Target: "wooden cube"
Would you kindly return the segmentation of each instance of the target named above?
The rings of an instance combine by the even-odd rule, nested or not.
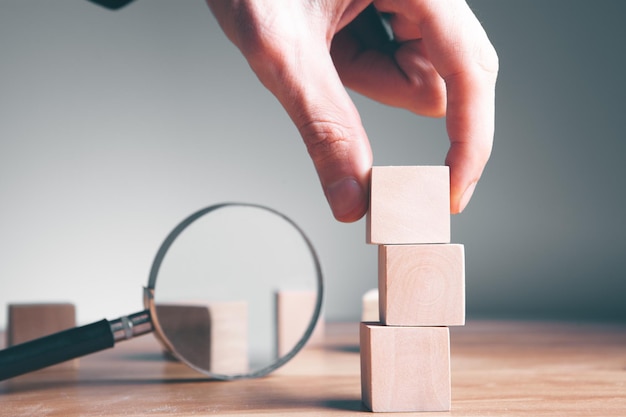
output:
[[[318,296],[317,291],[311,290],[280,290],[276,292],[277,346],[277,353],[279,357],[283,356],[293,349],[304,334],[312,318]],[[320,314],[317,324],[306,345],[307,347],[319,346],[323,343],[324,337],[325,322],[323,316]]]
[[[465,287],[464,246],[460,244],[435,244],[431,245],[379,245],[379,307],[380,321],[386,325],[403,326],[452,326],[465,324]]]
[[[379,322],[379,292],[377,288],[375,288],[368,291],[363,295],[362,300],[362,308],[361,321],[366,322]]]
[[[248,343],[248,303],[245,301],[232,301],[230,302],[211,302],[209,305],[209,311],[211,318],[211,325],[212,329],[211,336],[212,341],[211,346],[211,355],[214,359],[212,360],[211,367],[212,372],[216,374],[236,374],[249,372]]]
[[[371,173],[370,207],[366,217],[367,243],[374,244],[450,243],[450,189],[449,168],[445,166],[389,166],[387,167],[373,167]]]
[[[242,301],[232,302],[213,302],[205,304],[157,304],[156,308],[158,320],[161,328],[173,347],[180,356],[195,366],[215,374],[234,374],[245,373],[249,372],[248,347],[248,318],[247,303]]]
[[[366,407],[375,412],[447,411],[451,409],[451,391],[449,329],[445,327],[396,327],[370,323],[361,323],[360,332],[362,400]]]
[[[65,330],[76,327],[76,319],[75,306],[70,303],[34,303],[30,304],[9,304],[8,309],[7,344],[8,347],[19,344],[56,333]],[[73,359],[49,368],[57,370],[68,369],[73,369],[77,367],[79,363],[79,359]]]

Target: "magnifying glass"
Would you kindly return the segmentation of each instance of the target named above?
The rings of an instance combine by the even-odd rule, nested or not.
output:
[[[230,380],[264,376],[288,362],[307,342],[314,330],[322,307],[323,281],[319,260],[311,242],[300,227],[282,213],[261,205],[246,203],[223,203],[204,208],[188,216],[171,231],[158,250],[150,271],[148,283],[144,290],[144,311],[112,320],[103,320],[0,350],[0,381],[9,378],[112,347],[118,342],[153,332],[170,354],[199,372],[215,379]],[[292,294],[305,294],[295,311],[280,312],[282,299]],[[283,329],[279,323],[279,314],[295,314],[306,319],[291,324],[291,328]]]

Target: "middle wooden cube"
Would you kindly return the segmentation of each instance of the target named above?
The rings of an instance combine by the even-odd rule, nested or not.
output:
[[[464,246],[460,244],[433,244],[429,245],[379,245],[379,260],[379,310],[381,322],[386,325],[401,326],[446,326],[465,325],[465,285]]]

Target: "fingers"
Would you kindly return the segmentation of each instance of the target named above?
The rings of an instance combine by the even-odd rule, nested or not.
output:
[[[393,14],[391,25],[401,40],[420,39],[425,49],[425,54],[445,83],[447,128],[451,144],[446,160],[451,169],[451,213],[462,212],[468,202],[488,160],[492,149],[495,112],[495,85],[498,68],[498,57],[483,29],[465,2],[460,0],[418,0],[403,2],[388,0],[376,0],[375,5],[379,10]]]
[[[290,0],[262,0],[231,2],[207,0],[228,37],[238,46],[261,81],[279,100],[299,129],[315,166],[334,216],[341,221],[355,221],[367,211],[368,176],[372,160],[370,147],[358,114],[342,83],[383,103],[406,108],[416,113],[431,116],[445,116],[451,145],[446,160],[451,170],[451,212],[458,213],[465,208],[488,160],[492,147],[494,124],[494,92],[498,66],[497,55],[476,18],[463,0],[374,0],[375,8],[392,15],[391,24],[400,46],[392,52],[365,48],[347,24],[366,6],[367,0],[336,2],[301,2]],[[333,60],[328,49],[331,38]],[[338,28],[345,28],[335,37]]]
[[[423,43],[419,40],[408,41],[396,47],[392,54],[382,49],[371,49],[364,47],[353,35],[348,27],[334,38],[331,51],[335,65],[343,83],[351,89],[382,103],[392,106],[406,109],[423,116],[440,117],[445,114],[446,102],[446,92],[444,82],[426,55]]]
[[[423,44],[418,38],[401,44],[391,39],[376,9],[371,5],[333,38],[331,53],[335,65],[344,85],[356,91],[382,103],[407,109],[421,115],[439,117],[445,113],[445,86],[441,78],[427,56]]]
[[[451,213],[462,213],[470,200],[476,185],[480,178],[491,153],[493,140],[495,111],[493,91],[495,80],[480,71],[474,74],[465,73],[447,77],[446,82],[448,93],[448,106],[446,123],[451,145],[446,158],[446,164],[450,166],[451,184]]]

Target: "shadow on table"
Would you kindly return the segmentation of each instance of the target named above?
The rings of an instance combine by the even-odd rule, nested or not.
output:
[[[360,353],[360,349],[359,345],[338,345],[336,346],[332,346],[325,348],[328,350],[341,352],[350,353]]]
[[[220,383],[227,382],[204,377],[194,378],[170,378],[166,379],[152,378],[117,378],[95,379],[59,379],[49,378],[41,379],[18,377],[18,378],[0,382],[0,394],[7,393],[17,393],[35,391],[56,390],[60,388],[85,387],[131,386],[166,385],[172,385],[189,384],[203,382],[216,382]]]
[[[361,400],[346,400],[336,399],[334,400],[322,401],[322,406],[326,408],[341,410],[350,411],[368,411],[364,406]]]

